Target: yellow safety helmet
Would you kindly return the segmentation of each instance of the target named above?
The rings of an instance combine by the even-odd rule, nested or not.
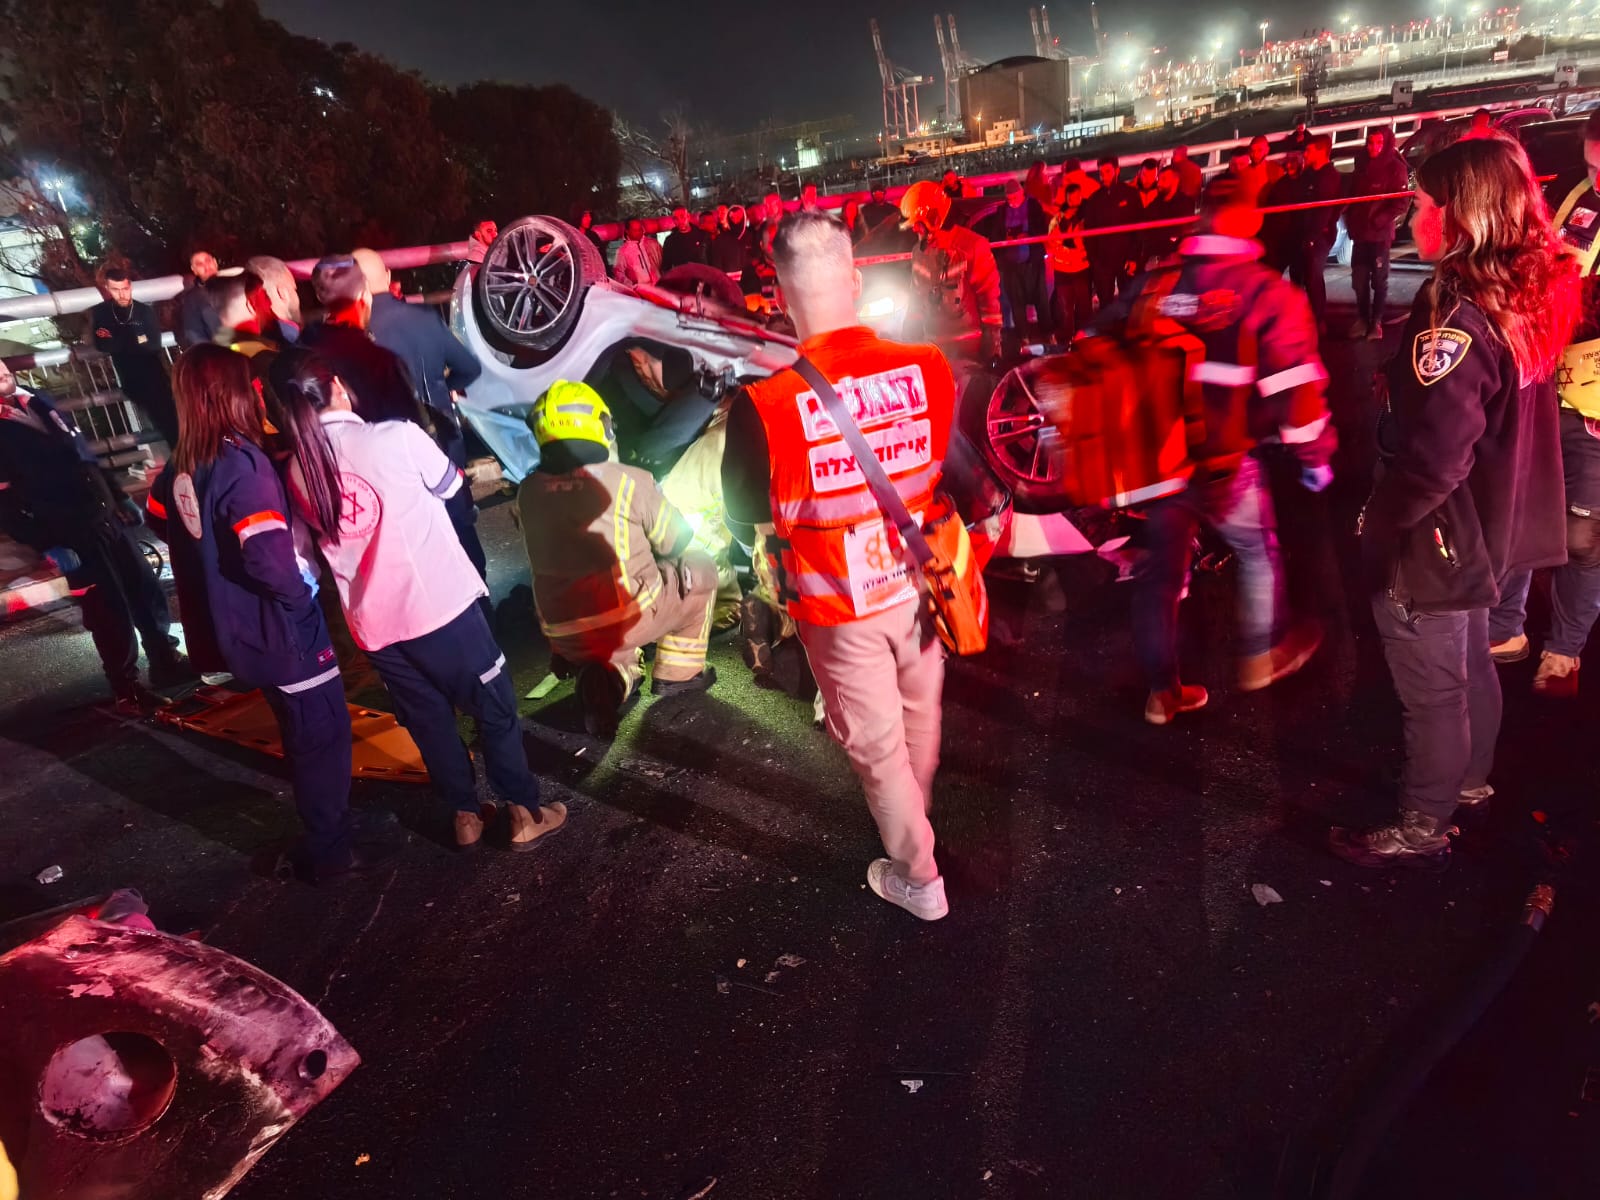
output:
[[[913,183],[900,198],[900,211],[903,219],[901,228],[910,230],[919,222],[931,232],[942,228],[951,208],[951,199],[938,184],[926,180]]]
[[[535,404],[526,420],[540,448],[552,442],[567,440],[591,442],[609,448],[615,439],[611,414],[605,402],[591,386],[582,382],[559,380],[553,384]]]

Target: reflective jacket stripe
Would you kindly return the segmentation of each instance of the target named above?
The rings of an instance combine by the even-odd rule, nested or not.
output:
[[[798,499],[780,500],[778,512],[787,525],[852,525],[869,518],[875,519],[881,516],[881,511],[869,490],[861,489],[837,496],[810,495]],[[914,487],[919,495],[932,491],[940,475],[940,465],[929,465],[903,475],[891,474],[891,479],[904,497],[906,488]]]
[[[615,500],[613,511],[613,547],[620,567],[621,585],[626,592],[632,592],[632,582],[627,573],[630,545],[630,528],[629,517],[635,485],[631,477],[623,476]]]
[[[287,523],[282,513],[268,510],[256,513],[246,517],[234,524],[233,529],[241,544],[256,535],[276,530],[288,531]]]
[[[1258,384],[1259,391],[1263,397],[1271,396],[1288,388],[1313,383],[1320,383],[1327,379],[1327,372],[1320,362],[1307,362],[1298,366],[1281,371],[1260,380]]]
[[[502,653],[497,658],[493,665],[486,671],[479,676],[481,684],[487,685],[500,675],[506,663],[506,656]]]
[[[572,636],[612,625],[636,616],[653,606],[660,594],[662,585],[659,579],[627,603],[605,612],[554,624],[547,623],[541,618],[541,629],[547,637],[561,637]]]
[[[442,499],[448,499],[454,495],[463,482],[462,472],[452,464],[451,468],[438,483],[428,489],[432,494]]]
[[[1258,371],[1252,366],[1219,362],[1202,361],[1193,365],[1189,372],[1189,380],[1193,382],[1233,387],[1244,386],[1256,381]]]
[[[1280,426],[1280,438],[1283,443],[1288,445],[1308,443],[1316,440],[1323,433],[1331,418],[1326,414],[1307,424],[1299,426]]]

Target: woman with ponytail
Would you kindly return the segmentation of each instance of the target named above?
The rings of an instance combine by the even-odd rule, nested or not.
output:
[[[511,848],[527,850],[566,821],[564,804],[540,805],[538,782],[529,769],[510,673],[478,602],[487,590],[456,536],[445,502],[466,484],[460,471],[419,426],[406,421],[364,422],[354,411],[350,393],[328,364],[313,352],[293,347],[282,352],[270,367],[270,381],[282,409],[285,441],[289,447],[288,484],[294,511],[309,526],[333,575],[352,635],[381,676],[437,787],[455,810],[455,841],[462,850],[479,846],[484,830],[470,757],[457,732],[457,710],[476,719],[491,785],[508,806]]]
[[[1493,793],[1488,781],[1501,715],[1500,689],[1490,653],[1489,614],[1508,575],[1565,561],[1566,537],[1555,371],[1579,314],[1578,264],[1563,250],[1526,155],[1516,142],[1496,136],[1458,142],[1427,159],[1419,169],[1412,229],[1421,258],[1434,264],[1434,275],[1416,297],[1400,353],[1385,369],[1389,407],[1380,420],[1378,478],[1362,517],[1361,540],[1374,613],[1404,715],[1405,758],[1398,821],[1368,832],[1334,829],[1332,848],[1343,858],[1370,867],[1448,860],[1452,818],[1459,806],[1482,807]]]

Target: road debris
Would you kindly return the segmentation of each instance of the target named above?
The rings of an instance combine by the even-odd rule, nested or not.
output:
[[[560,685],[561,681],[554,673],[547,673],[526,695],[525,699],[532,700],[542,699],[549,695]]]
[[[370,1154],[363,1152],[358,1155],[355,1160],[355,1165],[359,1167],[365,1165],[371,1161]]]
[[[899,1081],[901,1085],[906,1088],[909,1094],[915,1095],[924,1085],[924,1080],[920,1079],[903,1079]]]
[[[1251,892],[1256,902],[1263,907],[1272,904],[1283,903],[1283,897],[1274,889],[1267,885],[1258,883],[1251,886]]]
[[[790,953],[786,953],[779,956],[776,961],[777,966],[794,968],[804,964],[807,960],[800,956]]]
[[[747,965],[747,959],[743,958],[739,958],[736,963],[736,968],[742,969]]]
[[[1318,881],[1321,886],[1331,888],[1334,883],[1330,880],[1323,879]]]
[[[513,905],[519,903],[521,898],[520,893],[516,892],[512,892],[507,894],[504,899],[503,904],[507,906]]]
[[[717,1177],[714,1176],[709,1178],[705,1184],[698,1190],[686,1197],[685,1200],[703,1200],[715,1187],[718,1181]]]
[[[38,883],[46,885],[58,882],[64,878],[64,871],[60,865],[51,865],[38,872],[35,877]]]

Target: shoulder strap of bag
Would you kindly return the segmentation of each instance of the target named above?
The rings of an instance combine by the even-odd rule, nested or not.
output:
[[[920,528],[908,510],[897,489],[887,476],[853,416],[831,384],[812,361],[802,354],[792,367],[816,394],[854,455],[868,487],[885,516],[895,524],[905,545],[920,566],[926,565],[934,556]]]

